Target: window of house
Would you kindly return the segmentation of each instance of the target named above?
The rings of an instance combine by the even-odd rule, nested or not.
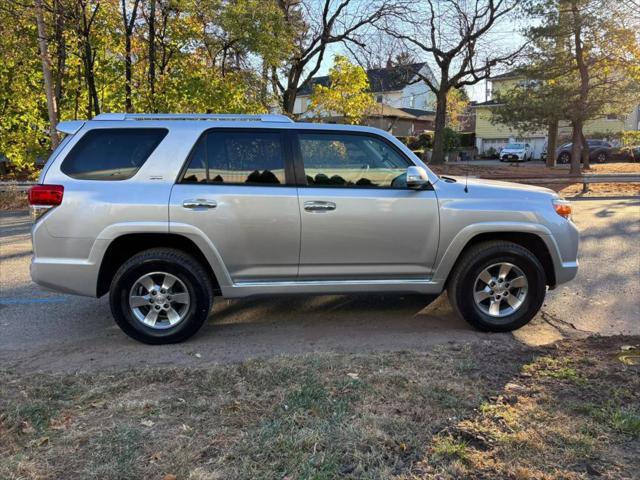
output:
[[[300,133],[298,137],[308,187],[369,187],[406,188],[406,170],[409,164],[403,156],[384,141],[369,135],[310,133]]]
[[[208,131],[199,139],[190,156],[188,167],[183,177],[182,183],[242,184],[251,185],[268,185],[286,184],[284,151],[281,134],[277,132],[259,132],[253,131],[241,132],[223,131]]]

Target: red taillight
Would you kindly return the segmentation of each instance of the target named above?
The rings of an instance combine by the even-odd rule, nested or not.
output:
[[[64,187],[60,185],[35,185],[30,188],[28,192],[28,201],[31,206],[56,206],[61,204],[63,197]]]

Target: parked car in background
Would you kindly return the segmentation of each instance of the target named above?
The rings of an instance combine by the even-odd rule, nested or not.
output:
[[[10,168],[10,162],[8,158],[4,155],[0,153],[0,175],[5,175],[9,172]]]
[[[501,150],[500,155],[500,162],[509,161],[513,162],[520,161],[528,161],[532,160],[533,155],[533,151],[529,143],[509,143]]]
[[[446,289],[455,312],[483,331],[508,331],[521,327],[538,313],[548,289],[573,279],[577,272],[578,231],[571,219],[571,205],[547,188],[475,179],[458,180],[433,174],[407,147],[387,132],[367,127],[294,122],[280,115],[179,115],[101,114],[88,121],[61,122],[57,128],[67,135],[28,194],[34,216],[31,276],[37,284],[62,292],[97,297],[109,294],[113,317],[125,333],[142,342],[154,344],[179,342],[193,335],[210,315],[215,294],[234,299],[254,295],[379,293],[388,292],[436,295]]]
[[[640,162],[640,145],[635,146],[627,146],[620,149],[620,160],[628,162]]]
[[[589,157],[590,161],[598,163],[604,163],[615,155],[615,152],[611,144],[602,140],[587,139],[587,143],[589,147]],[[572,143],[567,143],[560,146],[556,151],[556,159],[559,164],[568,164],[571,160]]]

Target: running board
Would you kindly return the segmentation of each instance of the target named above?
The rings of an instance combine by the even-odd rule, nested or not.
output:
[[[304,294],[337,294],[360,293],[406,293],[439,294],[443,287],[441,283],[427,280],[410,279],[412,280],[358,280],[324,281],[315,280],[309,281],[256,282],[238,282],[229,287],[222,287],[222,296],[230,298],[257,295]]]

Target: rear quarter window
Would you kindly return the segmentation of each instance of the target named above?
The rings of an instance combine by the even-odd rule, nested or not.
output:
[[[169,131],[165,129],[149,128],[121,128],[119,129],[97,129],[87,132],[78,142],[64,160],[61,166],[61,171],[72,178],[84,180],[125,180],[132,177],[146,161]]]

